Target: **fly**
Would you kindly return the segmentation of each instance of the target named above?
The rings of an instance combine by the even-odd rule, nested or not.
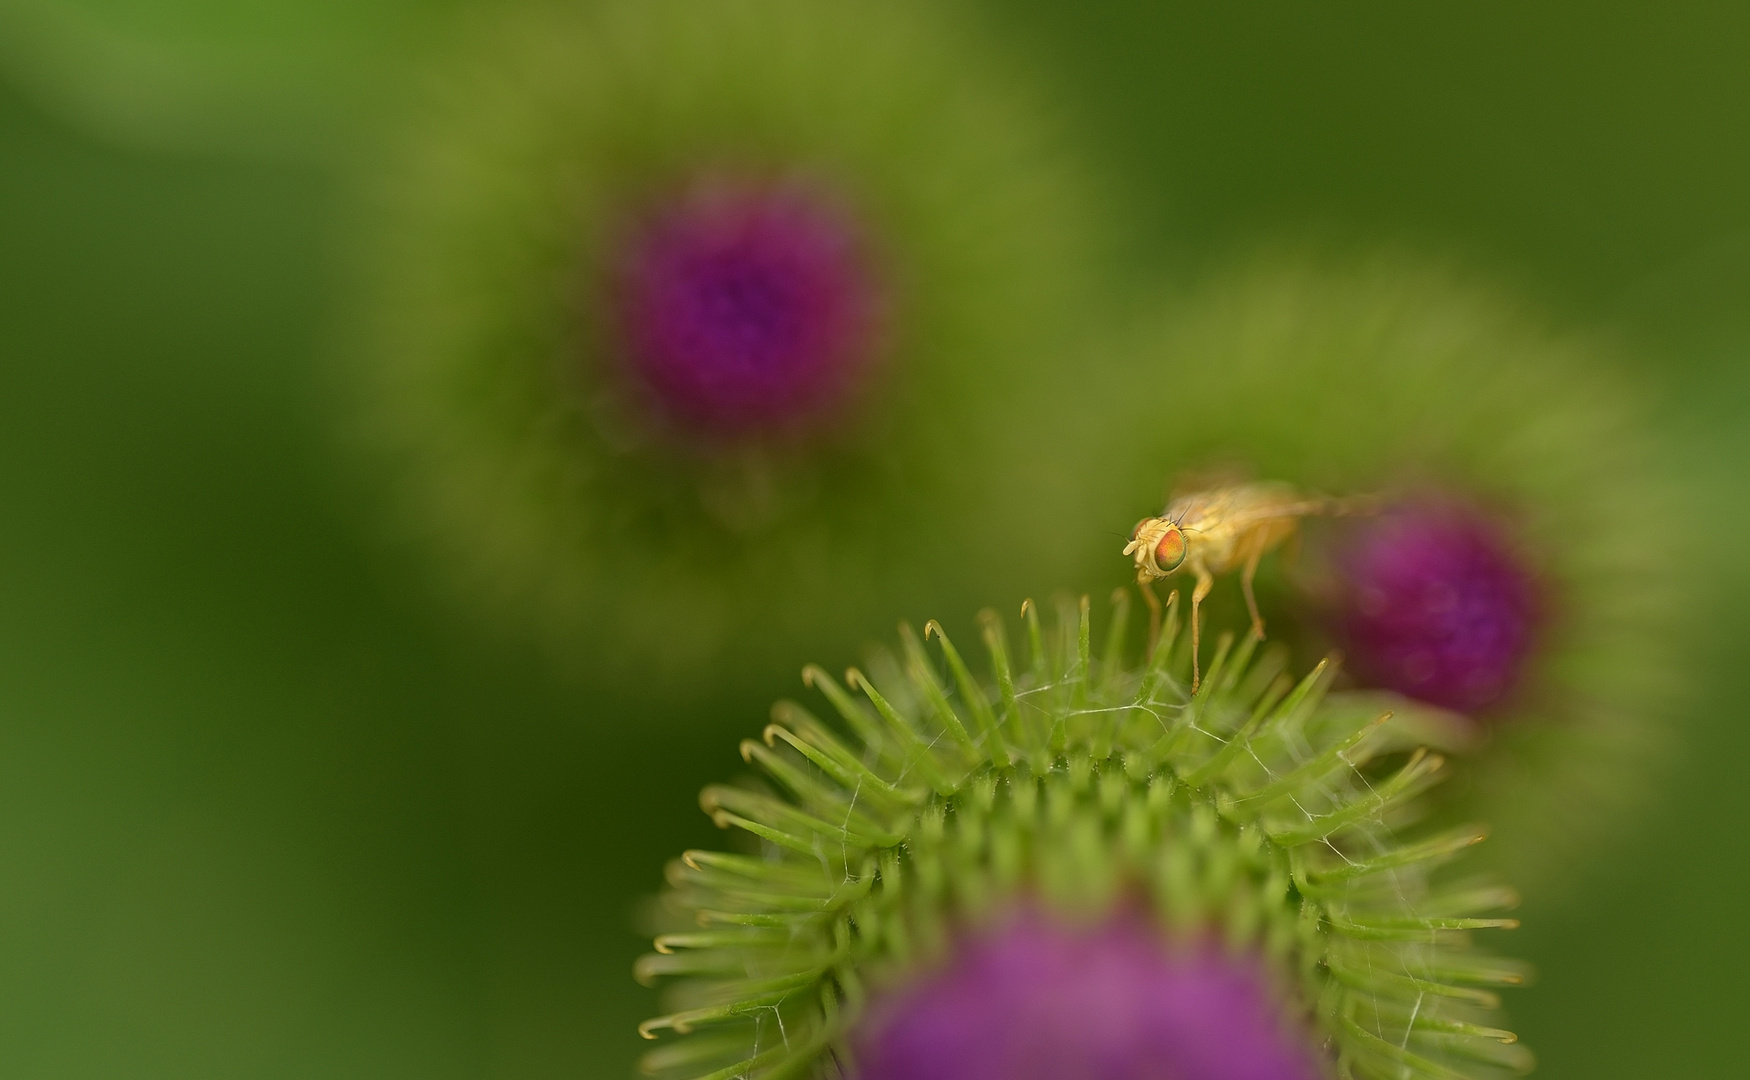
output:
[[[1175,497],[1161,516],[1146,518],[1137,524],[1123,553],[1134,558],[1139,585],[1151,612],[1151,650],[1159,630],[1161,607],[1151,584],[1185,568],[1196,578],[1191,599],[1193,694],[1199,686],[1200,605],[1212,589],[1215,577],[1238,569],[1254,635],[1262,640],[1265,626],[1254,595],[1254,579],[1261,558],[1293,537],[1303,516],[1350,513],[1360,500],[1310,497],[1283,483],[1261,482],[1209,489]]]

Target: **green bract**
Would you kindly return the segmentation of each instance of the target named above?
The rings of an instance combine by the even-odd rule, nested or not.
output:
[[[562,662],[635,677],[641,691],[685,695],[797,649],[849,649],[822,630],[895,617],[921,595],[982,596],[1062,561],[1066,522],[1081,520],[1076,470],[1035,432],[1093,392],[1061,359],[1071,313],[1085,313],[1087,195],[1041,128],[1039,112],[930,6],[870,0],[615,0],[539,8],[478,28],[472,53],[433,73],[434,92],[398,136],[364,224],[368,251],[359,360],[370,428],[397,457],[408,516],[443,553],[452,576],[514,624],[536,627]],[[625,223],[654,202],[718,181],[811,190],[854,219],[881,287],[880,354],[855,409],[809,437],[711,441],[656,423],[623,388],[622,361],[602,294]]]
[[[1385,254],[1347,262],[1298,257],[1258,261],[1181,297],[1132,349],[1161,387],[1143,400],[1111,458],[1126,473],[1140,512],[1154,512],[1167,482],[1211,470],[1229,470],[1323,494],[1436,495],[1475,512],[1520,552],[1541,593],[1542,625],[1516,691],[1475,723],[1455,717],[1415,733],[1461,756],[1454,783],[1441,789],[1456,819],[1488,819],[1497,839],[1489,850],[1516,882],[1546,881],[1565,855],[1598,836],[1646,782],[1667,741],[1679,661],[1673,646],[1685,556],[1681,512],[1632,395],[1597,342],[1551,329],[1504,299],[1437,265]],[[1306,552],[1284,552],[1262,582],[1271,635],[1299,642],[1315,655],[1329,646],[1314,631],[1306,598],[1286,588],[1317,570],[1319,541],[1350,524],[1308,519]],[[1217,609],[1239,602],[1234,582],[1216,584]]]
[[[935,624],[941,658],[902,627],[903,653],[839,683],[815,666],[803,673],[852,735],[843,735],[796,704],[780,703],[762,741],[743,742],[743,754],[774,786],[709,787],[701,801],[719,825],[746,833],[758,854],[687,853],[671,865],[664,910],[674,927],[638,965],[640,978],[676,977],[671,1012],[642,1026],[647,1037],[679,1037],[647,1055],[646,1071],[672,1077],[832,1076],[841,1068],[867,994],[924,967],[956,931],[1025,901],[1087,916],[1139,898],[1163,927],[1215,934],[1230,947],[1262,953],[1290,985],[1339,1077],[1479,1077],[1528,1068],[1530,1058],[1497,1023],[1495,986],[1522,982],[1523,968],[1472,950],[1470,931],[1513,924],[1484,914],[1514,902],[1509,889],[1434,882],[1432,872],[1483,837],[1476,826],[1400,839],[1442,760],[1433,753],[1391,751],[1370,701],[1329,692],[1333,670],[1323,663],[1300,681],[1287,676],[1284,652],[1221,636],[1198,695],[1188,695],[1189,654],[1173,608],[1154,662],[1126,663],[1121,593],[1111,632],[1095,652],[1087,603],[1065,609],[1052,633],[1029,611],[1023,650],[1015,659],[997,618],[983,616],[991,674],[976,676]]]

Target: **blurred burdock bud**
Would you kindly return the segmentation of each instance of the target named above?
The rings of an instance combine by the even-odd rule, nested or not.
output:
[[[1440,870],[1483,836],[1476,826],[1404,836],[1442,763],[1438,755],[1394,750],[1371,700],[1333,692],[1328,664],[1294,681],[1284,651],[1221,635],[1198,694],[1188,694],[1190,655],[1174,606],[1153,659],[1126,661],[1124,594],[1097,652],[1087,603],[1065,606],[1049,632],[1030,610],[1019,665],[995,616],[983,617],[991,674],[979,677],[933,623],[939,656],[903,626],[901,656],[882,656],[841,684],[816,667],[803,674],[842,721],[844,735],[796,704],[780,703],[762,740],[741,745],[762,780],[705,790],[702,806],[749,843],[740,854],[692,851],[673,863],[658,918],[668,926],[636,971],[645,982],[671,977],[670,1013],[643,1025],[644,1035],[670,1040],[645,1057],[646,1072],[666,1077],[854,1076],[863,1080],[1016,1078],[1310,1080],[1320,1077],[1492,1077],[1528,1069],[1531,1058],[1498,1023],[1495,987],[1522,982],[1523,968],[1474,950],[1472,932],[1513,924],[1489,914],[1514,902],[1512,892]]]
[[[1304,550],[1287,550],[1260,581],[1271,632],[1317,653],[1335,645],[1354,685],[1395,692],[1450,711],[1445,717],[1422,710],[1412,736],[1461,755],[1456,781],[1441,790],[1457,819],[1487,819],[1495,831],[1490,853],[1517,882],[1543,885],[1644,790],[1667,746],[1680,665],[1674,640],[1684,566],[1683,518],[1629,387],[1599,342],[1552,330],[1503,297],[1439,267],[1391,253],[1346,263],[1300,257],[1257,261],[1175,301],[1140,351],[1158,373],[1164,392],[1130,424],[1122,456],[1139,500],[1152,500],[1168,478],[1212,467],[1235,468],[1320,493],[1378,495],[1375,513],[1306,519]],[[1215,595],[1233,604],[1239,590],[1223,581]]]
[[[1052,445],[1035,432],[1091,408],[1096,385],[1064,361],[1066,339],[1091,306],[1089,196],[1031,100],[937,6],[863,0],[613,0],[522,9],[480,27],[462,56],[439,70],[371,182],[359,305],[367,424],[398,459],[401,500],[458,581],[511,624],[535,628],[553,655],[602,679],[636,677],[640,695],[695,696],[809,646],[849,654],[826,628],[876,625],[927,595],[983,596],[1064,561],[1085,495],[1072,441]],[[991,545],[989,528],[1024,507],[1030,523]]]

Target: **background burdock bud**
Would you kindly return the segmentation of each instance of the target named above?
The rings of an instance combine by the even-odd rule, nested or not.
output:
[[[1168,391],[1141,406],[1111,456],[1128,471],[1139,512],[1148,512],[1172,479],[1226,469],[1333,495],[1377,494],[1375,512],[1304,521],[1304,544],[1267,561],[1260,585],[1271,636],[1298,643],[1306,656],[1340,648],[1352,684],[1405,694],[1454,713],[1420,711],[1413,735],[1460,755],[1453,782],[1440,791],[1455,820],[1488,819],[1496,837],[1488,853],[1514,881],[1543,890],[1645,790],[1666,750],[1681,665],[1675,641],[1685,567],[1684,519],[1634,397],[1597,341],[1551,329],[1511,303],[1442,267],[1389,253],[1344,262],[1300,256],[1258,259],[1175,301],[1134,352],[1146,356]],[[1217,612],[1239,605],[1239,589],[1225,580],[1214,591]]]
[[[777,677],[774,661],[801,646],[848,656],[857,642],[825,628],[878,625],[928,596],[987,596],[1082,549],[1056,523],[1088,520],[1073,450],[1034,437],[1098,391],[1060,346],[1090,310],[1089,196],[1033,103],[936,6],[872,0],[610,0],[524,9],[479,24],[408,115],[372,174],[358,232],[365,238],[355,358],[368,432],[394,458],[394,498],[467,594],[605,688],[617,673],[650,698],[695,699],[732,681]],[[1002,544],[990,543],[992,522],[1013,522]]]
[[[1313,1080],[1318,1077],[1490,1077],[1528,1069],[1531,1058],[1498,1023],[1495,986],[1521,983],[1523,968],[1473,950],[1472,931],[1513,925],[1488,913],[1513,904],[1512,892],[1439,869],[1483,837],[1478,826],[1406,834],[1442,759],[1395,749],[1370,696],[1332,693],[1330,664],[1298,680],[1288,677],[1286,651],[1218,634],[1199,694],[1187,694],[1190,654],[1173,605],[1154,659],[1126,663],[1124,593],[1097,653],[1087,602],[1065,606],[1051,633],[1030,608],[1019,665],[995,616],[983,617],[991,675],[978,677],[934,623],[939,655],[902,626],[902,650],[838,681],[813,666],[803,672],[850,734],[842,734],[797,704],[780,703],[762,739],[741,744],[762,780],[705,790],[703,808],[747,841],[742,854],[690,851],[671,864],[658,918],[668,927],[636,969],[643,981],[670,978],[669,1013],[642,1025],[645,1036],[668,1040],[645,1057],[646,1072],[663,1077],[1084,1077],[1093,1080],[1194,1076],[1220,1080]]]

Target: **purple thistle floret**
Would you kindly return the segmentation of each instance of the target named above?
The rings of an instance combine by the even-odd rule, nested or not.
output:
[[[1289,1024],[1259,959],[1202,941],[1168,944],[1143,916],[1124,911],[1093,926],[1077,926],[1027,911],[990,933],[962,940],[946,966],[877,1000],[855,1038],[858,1080],[1317,1080],[1322,1074],[1306,1038]]]
[[[623,240],[614,274],[614,305],[630,376],[645,389],[669,422],[710,439],[740,439],[824,428],[841,413],[858,391],[877,350],[879,296],[860,231],[841,208],[800,183],[742,184],[717,179],[695,185],[645,215]]]
[[[1347,654],[1347,666],[1360,681],[1456,711],[1476,714],[1503,700],[1515,688],[1534,645],[1540,610],[1538,583],[1522,556],[1510,545],[1502,524],[1471,508],[1445,499],[1412,503],[1350,527],[1334,558],[1339,588],[1334,630]]]

